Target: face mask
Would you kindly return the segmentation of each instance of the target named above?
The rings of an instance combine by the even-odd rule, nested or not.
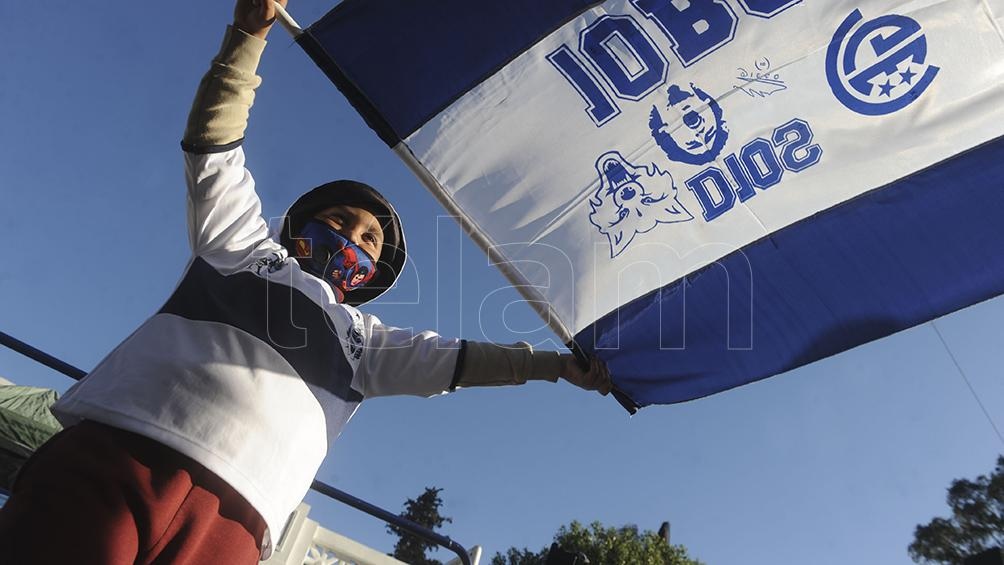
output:
[[[330,283],[339,295],[339,301],[344,300],[344,293],[363,286],[371,280],[376,272],[376,264],[367,252],[320,220],[309,220],[295,241],[298,260],[304,270]]]

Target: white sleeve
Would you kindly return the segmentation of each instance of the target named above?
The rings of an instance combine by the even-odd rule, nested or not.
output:
[[[412,330],[383,325],[376,316],[362,314],[365,342],[353,380],[353,387],[367,398],[380,396],[399,395],[431,396],[448,392],[454,379],[461,343],[460,339],[445,338],[431,331],[416,332]]]
[[[238,254],[242,257],[268,237],[267,223],[261,215],[261,204],[250,173],[244,166],[244,153],[240,146],[222,152],[202,154],[184,152],[186,176],[188,191],[187,198],[189,237],[193,253],[198,256]]]

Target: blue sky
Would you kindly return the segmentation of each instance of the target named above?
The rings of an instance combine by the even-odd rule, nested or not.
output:
[[[444,488],[445,513],[455,520],[443,530],[465,545],[481,544],[491,553],[513,546],[544,547],[558,526],[574,519],[656,529],[664,519],[673,522],[673,539],[708,564],[905,564],[914,525],[946,511],[943,492],[952,478],[989,472],[1002,446],[931,326],[924,325],[756,384],[683,405],[650,407],[631,418],[613,401],[562,384],[465,391],[435,399],[391,398],[365,403],[329,456],[318,478],[394,511],[428,485]],[[0,44],[0,231],[9,251],[0,268],[0,328],[82,368],[88,369],[164,303],[188,260],[180,140],[192,95],[232,15],[230,2],[157,4],[115,1],[98,4],[57,0],[43,3],[0,3],[0,21],[7,22]],[[402,212],[414,263],[401,288],[368,310],[390,323],[474,339],[543,341],[554,337],[413,177],[357,116],[336,90],[279,28],[274,30],[260,70],[263,79],[244,146],[267,214],[277,217],[298,194],[329,179],[355,178],[380,187]],[[1000,378],[1004,300],[998,298],[935,322],[997,425],[1004,428],[1004,382]],[[383,551],[393,546],[381,522],[312,494],[313,516],[325,525]],[[8,351],[0,351],[0,375],[20,383],[66,389],[70,381]],[[320,17],[331,3],[295,2],[290,9],[304,25]]]

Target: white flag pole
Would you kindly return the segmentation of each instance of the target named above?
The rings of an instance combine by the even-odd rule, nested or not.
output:
[[[299,25],[279,2],[271,0],[277,12],[277,19],[284,29],[291,35],[294,40],[302,34],[303,30]]]

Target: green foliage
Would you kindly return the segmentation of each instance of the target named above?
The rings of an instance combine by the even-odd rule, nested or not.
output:
[[[1004,546],[1004,456],[999,456],[994,472],[989,476],[981,475],[974,480],[956,479],[947,490],[947,502],[952,512],[949,518],[935,518],[930,522],[916,527],[913,541],[907,549],[911,557],[916,563],[935,563],[949,565],[961,565],[964,559],[995,546]]]
[[[438,488],[426,487],[425,492],[416,499],[408,499],[405,504],[405,511],[399,515],[426,528],[435,530],[445,523],[452,523],[451,518],[443,516],[439,512],[442,502],[439,493],[443,490]],[[440,561],[426,557],[426,550],[438,547],[434,543],[426,541],[394,525],[387,525],[388,532],[397,535],[399,539],[391,555],[398,560],[414,565],[441,565]]]
[[[544,565],[548,551],[546,548],[537,553],[532,552],[525,548],[520,550],[513,548],[509,548],[504,556],[498,553],[493,557],[490,565]]]
[[[699,561],[690,559],[684,546],[670,544],[652,531],[639,532],[637,526],[625,526],[620,528],[604,527],[600,522],[593,522],[588,527],[574,520],[570,525],[560,527],[553,540],[563,549],[572,552],[581,552],[587,556],[591,564],[598,565],[701,565]],[[491,565],[544,565],[548,552],[548,547],[536,552],[511,548],[503,555],[496,552],[491,561]]]

